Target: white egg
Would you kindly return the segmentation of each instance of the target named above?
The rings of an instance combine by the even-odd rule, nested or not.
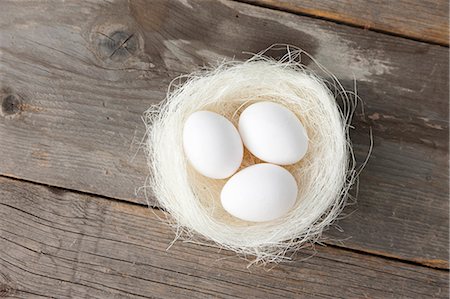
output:
[[[243,145],[239,133],[232,123],[224,117],[216,113],[208,111],[197,111],[189,116],[184,126],[183,133],[183,144],[185,153],[192,166],[200,173],[205,176],[216,179],[224,179],[234,174],[240,166],[243,158]]]
[[[297,183],[292,174],[282,167],[277,165],[266,163],[252,165],[240,171],[230,178],[221,191],[221,202],[223,207],[227,212],[236,217],[243,220],[255,222],[262,222],[276,219],[284,215],[294,206],[298,191]]]
[[[281,165],[287,165],[295,163],[302,159],[306,153],[308,148],[308,138],[307,133],[301,122],[294,113],[283,106],[279,104],[271,102],[258,102],[247,107],[242,113],[239,120],[239,130],[243,143],[251,153],[263,161]]]

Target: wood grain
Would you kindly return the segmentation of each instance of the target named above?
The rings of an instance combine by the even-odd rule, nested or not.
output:
[[[239,1],[306,15],[323,18],[329,20],[361,27],[368,29],[389,33],[423,41],[436,43],[449,46],[449,3],[445,0],[401,0],[397,1],[381,0],[370,1],[358,0],[327,0],[323,1],[305,0],[236,0]]]
[[[348,239],[341,246],[417,262],[434,267],[448,268],[448,49],[442,47],[389,36],[333,23],[228,1],[142,1],[80,2],[74,1],[57,1],[4,1],[0,13],[0,62],[1,76],[0,157],[0,174],[8,176],[139,203],[145,203],[142,193],[135,195],[137,189],[144,184],[148,172],[143,154],[138,148],[144,134],[144,126],[140,118],[144,110],[163,99],[169,83],[176,75],[188,72],[202,65],[234,57],[240,60],[249,56],[242,51],[256,52],[274,43],[298,44],[339,77],[345,86],[352,87],[355,77],[359,94],[364,100],[365,115],[356,116],[352,137],[358,161],[363,161],[369,147],[369,127],[373,129],[374,143],[373,154],[359,184],[358,204],[346,210],[351,216],[338,222],[344,233],[333,230],[327,233],[331,239]],[[273,57],[284,53],[271,51]],[[332,244],[342,244],[329,239]]]
[[[319,247],[315,258],[280,265],[270,270],[252,267],[247,270],[247,262],[236,257],[226,251],[190,243],[176,242],[170,249],[166,250],[172,240],[172,231],[157,218],[164,217],[162,212],[135,205],[60,190],[0,177],[0,296],[4,297],[105,298],[297,298],[448,298],[448,272],[378,258],[334,248]],[[299,258],[305,258],[313,252],[304,250],[299,254]]]

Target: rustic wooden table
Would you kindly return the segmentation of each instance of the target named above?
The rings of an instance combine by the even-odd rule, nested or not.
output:
[[[271,0],[221,1],[180,0],[176,1],[75,1],[17,1],[3,0],[0,7],[0,297],[21,298],[51,297],[56,298],[290,298],[294,297],[373,298],[448,298],[449,184],[449,95],[448,2],[444,0],[358,1]],[[346,210],[348,217],[337,221],[343,232],[334,228],[327,231],[326,246],[317,246],[315,257],[305,260],[313,251],[304,249],[292,262],[279,265],[271,270],[258,267],[247,268],[247,263],[228,251],[178,241],[166,250],[175,235],[157,219],[164,214],[156,208],[148,209],[142,193],[134,192],[144,184],[147,173],[144,155],[137,149],[145,130],[140,116],[150,105],[163,99],[169,82],[176,76],[225,58],[242,59],[274,43],[287,43],[302,47],[329,69],[349,88],[356,79],[359,94],[364,100],[365,114],[356,115],[352,137],[358,161],[362,161],[369,147],[368,128],[373,130],[373,154],[360,179],[358,202]]]

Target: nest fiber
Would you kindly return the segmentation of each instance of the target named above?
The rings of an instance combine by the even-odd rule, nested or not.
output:
[[[339,94],[330,87],[339,88],[340,84],[327,84],[301,64],[290,59],[277,61],[257,55],[245,62],[226,62],[217,67],[184,76],[178,85],[171,84],[166,100],[146,111],[148,164],[151,172],[149,184],[161,207],[169,213],[169,221],[176,229],[177,235],[196,242],[205,242],[234,251],[246,257],[253,256],[256,262],[279,261],[306,244],[318,240],[323,230],[333,222],[341,211],[348,195],[348,191],[355,179],[354,162],[348,137],[348,125],[354,106],[347,96],[340,96],[344,103],[339,107],[333,94]],[[299,190],[295,206],[288,214],[274,221],[260,223],[246,222],[233,217],[224,210],[220,202],[220,193],[227,180],[210,179],[199,174],[188,163],[182,145],[182,134],[185,121],[194,111],[207,110],[221,114],[237,125],[240,113],[248,106],[259,101],[269,101],[279,103],[294,112],[301,121],[307,131],[309,142],[308,152],[300,162],[285,167],[296,179]],[[246,151],[241,169],[261,161]]]

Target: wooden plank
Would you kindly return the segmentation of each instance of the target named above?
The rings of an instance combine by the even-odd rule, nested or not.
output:
[[[2,113],[0,117],[0,157],[0,174],[9,176],[145,204],[142,194],[135,196],[136,189],[144,184],[147,173],[144,155],[136,147],[145,133],[140,117],[147,107],[163,98],[169,82],[175,75],[193,70],[200,65],[231,57],[242,58],[249,57],[241,51],[256,52],[276,42],[299,45],[313,55],[347,86],[353,86],[353,77],[357,80],[358,92],[364,100],[366,116],[358,115],[354,123],[353,141],[358,159],[362,162],[369,147],[369,126],[373,128],[374,142],[373,155],[360,180],[358,203],[352,216],[338,222],[346,233],[329,232],[329,237],[341,239],[351,236],[342,246],[413,261],[436,267],[448,268],[448,49],[328,22],[228,1],[188,1],[175,2],[115,1],[110,2],[86,1],[82,6],[76,1],[22,1],[19,6],[15,1],[3,1],[0,22]],[[118,46],[130,36],[126,49]]]
[[[324,0],[320,1],[308,0],[236,0],[239,1],[306,15],[323,18],[329,20],[352,25],[420,40],[445,45],[449,45],[449,3],[445,0],[401,0],[397,1],[381,0],[372,1],[356,0]]]
[[[365,255],[335,248],[319,248],[316,256],[303,262],[299,261],[280,265],[271,270],[252,267],[247,270],[247,262],[227,252],[208,247],[189,243],[177,242],[166,252],[173,234],[169,227],[159,221],[158,217],[164,217],[162,212],[135,205],[60,190],[0,177],[0,294],[20,298],[39,296],[61,298],[85,297],[94,298],[211,298],[296,298],[305,296],[309,298],[429,298],[448,298],[448,272]],[[299,258],[307,257],[312,251],[301,251]]]

